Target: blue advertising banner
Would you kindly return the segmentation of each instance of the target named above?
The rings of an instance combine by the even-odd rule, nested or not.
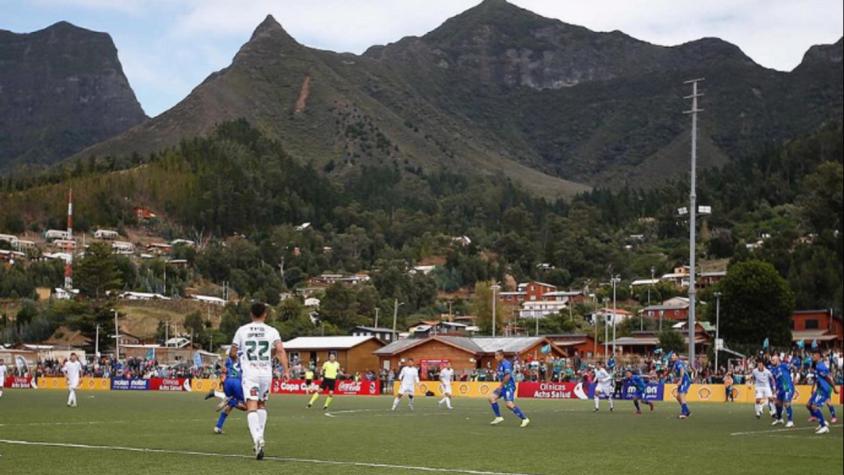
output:
[[[614,393],[613,397],[616,399],[632,400],[635,393],[635,388],[621,381],[614,384]],[[648,383],[645,392],[644,399],[651,401],[662,400],[664,392],[664,385],[660,383]],[[587,396],[590,400],[594,397],[596,384],[594,383],[588,386]],[[605,398],[607,397],[601,394],[600,398]]]
[[[149,381],[142,379],[131,379],[113,378],[111,381],[111,390],[149,390]]]

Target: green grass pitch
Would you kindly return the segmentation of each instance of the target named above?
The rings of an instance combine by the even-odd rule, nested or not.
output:
[[[272,396],[269,404],[266,461],[254,461],[244,413],[234,413],[226,423],[224,436],[211,434],[216,418],[215,401],[204,401],[198,393],[165,393],[79,392],[79,408],[66,408],[64,391],[33,391],[7,390],[0,400],[0,473],[76,473],[323,474],[441,474],[675,473],[842,473],[844,458],[841,424],[834,425],[830,434],[816,437],[804,407],[795,407],[796,429],[771,428],[769,418],[755,419],[751,405],[692,404],[693,417],[685,421],[675,419],[679,407],[674,403],[657,403],[656,412],[635,416],[631,401],[617,401],[615,412],[609,413],[603,400],[601,413],[593,414],[591,401],[523,400],[519,402],[533,423],[521,430],[516,417],[504,409],[505,424],[489,426],[492,414],[485,400],[457,399],[453,412],[437,406],[435,398],[417,398],[415,413],[408,410],[404,400],[397,413],[390,412],[390,397],[336,397],[328,417],[320,408],[305,409],[306,396]]]

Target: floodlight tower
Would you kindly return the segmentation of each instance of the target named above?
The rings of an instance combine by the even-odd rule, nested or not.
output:
[[[698,98],[704,95],[698,91],[698,83],[705,79],[700,78],[687,81],[683,84],[692,84],[692,94],[684,98],[692,100],[691,110],[683,112],[691,115],[692,122],[691,137],[691,161],[689,221],[689,239],[690,253],[689,276],[689,288],[688,292],[689,304],[688,328],[689,340],[689,363],[690,369],[694,368],[695,359],[696,291],[695,283],[696,261],[696,217],[697,213],[696,196],[697,135],[697,121],[698,113],[704,111],[698,108]]]
[[[72,189],[70,189],[68,193],[67,220],[67,233],[65,246],[65,250],[68,256],[65,264],[64,281],[64,285],[65,289],[70,290],[73,288],[73,281],[72,277],[73,271],[72,267],[73,257],[73,248],[72,243],[73,239],[72,220],[73,215],[72,194]]]

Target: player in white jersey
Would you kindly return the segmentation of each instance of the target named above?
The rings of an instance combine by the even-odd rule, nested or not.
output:
[[[764,406],[768,406],[769,414],[774,415],[773,402],[774,375],[765,367],[764,361],[760,359],[757,363],[757,367],[752,370],[751,377],[754,381],[755,389],[755,413],[757,418],[761,417]]]
[[[599,400],[601,395],[607,397],[609,405],[609,409],[612,413],[614,409],[614,403],[613,399],[614,391],[614,386],[613,375],[609,372],[608,372],[603,363],[599,362],[595,374],[595,380],[594,401],[595,407],[594,412],[599,412]]]
[[[414,365],[414,361],[412,358],[407,360],[407,362],[400,372],[399,376],[400,386],[399,390],[394,399],[391,410],[396,411],[401,399],[404,395],[408,396],[409,402],[408,406],[412,412],[413,408],[413,403],[416,385],[420,382],[418,369]]]
[[[71,353],[69,360],[65,361],[62,370],[66,378],[69,393],[67,401],[67,405],[70,407],[77,407],[77,400],[76,391],[79,386],[83,370],[82,365],[75,353]]]
[[[248,427],[253,441],[256,458],[261,461],[264,457],[264,434],[267,418],[266,404],[272,383],[273,369],[273,353],[283,367],[285,378],[289,370],[289,362],[278,331],[265,323],[268,308],[263,303],[254,303],[251,308],[252,322],[239,328],[235,334],[230,352],[231,358],[239,360],[242,373],[242,387],[246,403]]]
[[[446,404],[446,406],[450,411],[452,408],[451,402],[452,396],[452,384],[454,376],[454,371],[451,366],[451,363],[447,361],[442,368],[439,375],[440,385],[440,389],[444,397],[438,402],[438,405]]]
[[[7,370],[7,368],[4,363],[4,359],[0,358],[0,397],[2,397],[3,393],[3,388],[4,388]]]

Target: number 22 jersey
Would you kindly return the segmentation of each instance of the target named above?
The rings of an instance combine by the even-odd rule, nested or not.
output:
[[[238,349],[239,360],[244,379],[271,379],[273,367],[272,360],[272,352],[277,342],[281,340],[279,333],[276,329],[262,322],[254,322],[242,326],[238,329],[233,339],[233,343]]]

